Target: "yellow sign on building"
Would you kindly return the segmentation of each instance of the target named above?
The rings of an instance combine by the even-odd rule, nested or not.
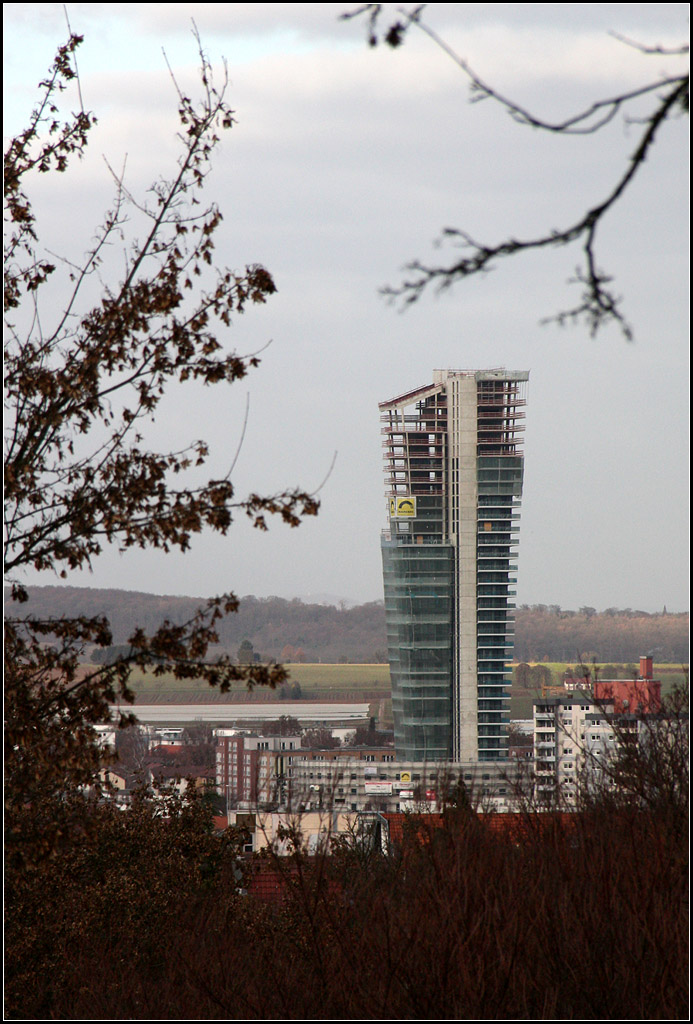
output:
[[[412,518],[416,517],[416,498],[409,496],[403,497],[390,498],[390,518]]]

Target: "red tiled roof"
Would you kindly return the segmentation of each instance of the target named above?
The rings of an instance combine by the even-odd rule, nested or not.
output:
[[[544,830],[555,826],[564,827],[571,824],[574,819],[570,813],[562,812],[510,813],[480,813],[476,815],[477,821],[488,828],[494,834],[506,836],[514,841],[528,838],[538,830]],[[439,813],[422,814],[386,813],[382,816],[388,821],[391,842],[401,843],[404,838],[415,837],[425,842],[432,830],[445,827],[450,823],[449,817]]]
[[[246,884],[246,890],[249,895],[265,903],[274,903],[281,902],[286,895],[287,878],[283,873],[266,864],[259,866],[254,866]]]

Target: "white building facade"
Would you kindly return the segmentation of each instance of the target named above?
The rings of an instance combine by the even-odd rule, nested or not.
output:
[[[590,691],[574,690],[563,695],[543,698],[534,704],[534,756],[535,794],[540,804],[575,806],[583,789],[596,791],[602,786],[611,784],[611,768],[623,737],[638,733],[639,722],[634,716],[626,715],[615,716],[613,702],[597,702]]]

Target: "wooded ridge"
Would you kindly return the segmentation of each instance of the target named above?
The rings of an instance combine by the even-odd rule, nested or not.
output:
[[[259,598],[248,596],[242,598],[238,613],[226,617],[219,624],[220,648],[236,656],[240,644],[246,639],[261,660],[348,662],[383,662],[387,660],[385,618],[383,602],[372,602],[352,607],[311,604],[277,597]],[[689,612],[651,614],[640,610],[611,608],[599,613],[590,607],[571,612],[554,605],[524,605],[517,609],[514,658],[518,661],[560,661],[635,662],[643,654],[653,652],[656,662],[688,663]],[[176,624],[187,621],[204,602],[201,598],[157,595],[131,591],[63,586],[31,587],[26,612],[40,617],[106,614],[112,626],[114,644],[124,644],[137,625],[153,632],[166,617]]]

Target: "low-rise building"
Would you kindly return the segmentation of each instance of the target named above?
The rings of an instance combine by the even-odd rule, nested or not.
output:
[[[595,678],[591,688],[596,701],[612,703],[615,714],[655,714],[661,710],[661,682],[653,677],[653,658],[649,655],[640,657],[639,675],[634,678],[613,680]]]
[[[318,759],[297,758],[293,763],[289,792],[290,807],[297,810],[318,810],[330,808],[348,813],[361,811],[398,812],[421,810],[437,811],[453,800],[467,800],[472,805],[504,812],[516,806],[520,794],[527,792],[529,776],[521,762],[511,761],[494,763],[480,762],[437,762],[367,761],[348,756],[344,750],[341,757]]]
[[[351,836],[355,833],[356,815],[330,810],[299,813],[286,811],[262,812],[231,812],[227,820],[230,827],[236,826],[245,830],[247,842],[244,847],[244,852],[256,852],[270,848],[280,856],[291,854],[297,845],[307,853],[330,852],[331,841],[340,836]]]
[[[147,767],[147,778],[149,786],[155,794],[170,792],[175,792],[182,796],[191,787],[201,793],[214,790],[215,782],[215,769],[206,766],[189,764],[167,765],[154,762]]]
[[[216,791],[226,797],[227,809],[250,810],[351,814],[370,810],[383,812],[436,811],[453,800],[466,800],[472,805],[503,812],[517,807],[519,793],[527,795],[531,786],[531,777],[526,764],[516,759],[500,762],[397,762],[392,747],[365,747],[310,750],[300,747],[300,736],[280,737],[256,737],[216,729]]]

